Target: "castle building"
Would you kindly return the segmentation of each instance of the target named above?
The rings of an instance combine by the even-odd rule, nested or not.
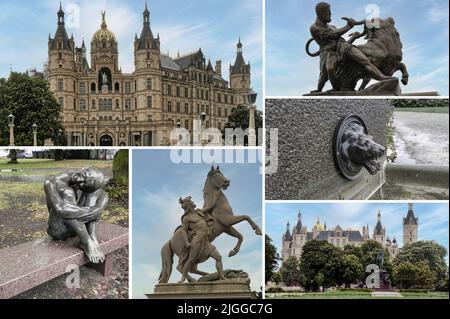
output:
[[[399,253],[401,249],[398,245],[396,238],[391,239],[386,233],[386,229],[381,220],[381,212],[379,211],[377,215],[377,221],[373,231],[372,237],[369,236],[369,226],[362,226],[362,234],[359,230],[349,229],[344,229],[339,225],[328,230],[325,222],[322,226],[318,217],[310,232],[305,225],[304,227],[301,219],[303,215],[299,211],[297,223],[291,230],[289,221],[286,230],[282,237],[282,245],[281,256],[283,261],[287,260],[290,256],[294,256],[300,258],[302,253],[303,247],[307,241],[314,240],[323,240],[337,247],[342,248],[347,245],[359,246],[369,239],[375,240],[388,250],[392,259]],[[418,219],[414,215],[412,202],[408,206],[408,212],[406,218],[403,218],[403,245],[418,241]]]
[[[413,204],[409,202],[408,207],[408,212],[406,218],[403,218],[403,245],[407,245],[407,244],[416,242],[418,239],[418,220],[419,219],[414,216],[413,208]]]
[[[222,65],[220,60],[216,61],[214,68],[200,49],[192,53],[174,58],[161,53],[160,36],[154,37],[150,25],[150,13],[146,5],[143,15],[143,25],[140,35],[135,34],[134,49],[134,60],[135,70],[131,73],[123,73],[118,63],[119,45],[116,36],[108,27],[106,20],[106,13],[102,11],[102,19],[100,29],[94,33],[91,42],[90,65],[86,53],[86,43],[82,41],[81,47],[76,47],[73,35],[69,38],[65,26],[65,15],[61,5],[57,15],[58,19],[56,34],[48,39],[48,60],[46,73],[51,90],[62,107],[61,119],[69,146],[139,146],[170,145],[170,132],[177,128],[186,128],[191,134],[200,121],[203,128],[216,128],[222,131],[235,106],[249,104],[248,97],[251,90],[251,80],[250,63],[246,63],[243,54],[243,46],[239,38],[235,62],[230,67],[230,78],[227,82],[222,76]]]

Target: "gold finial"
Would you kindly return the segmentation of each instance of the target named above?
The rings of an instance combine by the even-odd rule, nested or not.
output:
[[[105,15],[106,15],[106,11],[101,11],[102,17],[102,27],[106,27],[105,28],[107,27]]]

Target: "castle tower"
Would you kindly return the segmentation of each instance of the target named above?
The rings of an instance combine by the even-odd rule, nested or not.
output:
[[[415,217],[413,210],[413,204],[409,202],[408,206],[408,210],[407,215],[403,220],[403,244],[404,246],[408,244],[416,242],[418,239],[418,218]]]
[[[288,222],[287,221],[286,230],[282,238],[282,253],[281,251],[282,259],[283,261],[287,260],[287,259],[290,255],[290,251],[292,236],[290,230],[290,223]]]
[[[163,118],[162,113],[163,109],[162,92],[162,82],[161,63],[160,40],[159,35],[155,39],[150,26],[150,12],[146,4],[143,13],[143,25],[139,38],[136,34],[134,44],[134,54],[135,72],[133,73],[134,79],[134,101],[138,104],[134,107],[139,121],[147,121],[150,117],[152,121],[161,121]],[[160,145],[160,139],[165,135],[161,132],[146,132],[147,136],[153,141],[143,141],[145,145]]]
[[[363,226],[362,231],[363,242],[364,241],[366,241],[370,239],[369,232],[369,226],[367,225],[368,226]]]
[[[57,28],[53,40],[49,34],[48,45],[48,79],[51,91],[53,92],[56,99],[62,106],[62,119],[63,125],[68,122],[72,122],[76,115],[77,104],[76,93],[76,81],[77,77],[75,63],[75,45],[73,37],[69,38],[65,26],[65,14],[60,3],[60,7],[57,13]]]
[[[377,223],[374,229],[373,234],[373,240],[374,240],[385,246],[386,236],[386,231],[384,227],[381,222],[381,212],[379,211],[377,215]]]
[[[250,63],[246,64],[243,55],[242,48],[243,46],[239,38],[237,45],[237,52],[235,61],[234,65],[230,65],[230,85],[233,90],[236,101],[237,100],[238,104],[245,105],[249,104],[248,97],[251,88],[250,75]]]
[[[118,43],[116,38],[113,32],[108,29],[106,21],[106,12],[102,12],[102,19],[101,28],[95,32],[92,38],[91,45],[91,63],[93,71],[98,72],[103,71],[104,73],[108,69],[107,73],[108,73],[109,78],[112,73],[119,71],[118,62]],[[109,80],[108,86],[110,91],[112,89],[112,84]],[[101,88],[101,83],[99,83],[100,87],[97,89],[100,90]]]

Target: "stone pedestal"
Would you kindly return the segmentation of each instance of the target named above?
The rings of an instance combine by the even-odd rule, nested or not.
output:
[[[157,284],[155,287],[154,293],[145,295],[150,299],[256,299],[257,297],[255,293],[251,292],[248,279],[241,278],[235,279],[212,281],[207,281],[179,284],[175,283]]]
[[[386,271],[385,270],[381,270],[380,273],[380,284],[379,288],[377,288],[374,290],[381,291],[387,291],[392,290],[391,283],[388,275]]]
[[[101,89],[102,93],[103,94],[107,94],[109,93],[108,86],[106,85],[102,85]]]

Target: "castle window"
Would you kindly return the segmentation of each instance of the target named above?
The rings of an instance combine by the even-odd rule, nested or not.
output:
[[[84,99],[80,99],[80,111],[85,111],[86,109],[86,100]]]
[[[226,108],[224,109],[225,113],[225,117],[228,117],[228,109]]]
[[[181,113],[181,107],[180,102],[177,102],[176,107],[176,109],[177,113]]]
[[[60,107],[64,107],[64,97],[59,97],[58,99],[58,103],[62,106]]]
[[[150,109],[152,108],[152,96],[148,96],[147,99],[147,108]]]
[[[125,85],[125,92],[126,94],[130,94],[131,92],[131,86],[130,82],[126,82]]]
[[[205,112],[205,108],[203,104],[201,107],[201,111],[202,113]]]
[[[115,91],[117,94],[120,90],[120,85],[117,81],[115,84]]]
[[[61,50],[62,48],[62,43],[60,42],[58,42],[58,49]]]
[[[94,93],[95,93],[96,89],[96,84],[95,83],[91,83],[91,92]]]
[[[120,104],[119,99],[116,99],[115,104],[115,106],[117,109],[120,108]]]
[[[167,112],[172,112],[172,108],[171,101],[168,101],[167,104]]]
[[[189,104],[187,103],[185,103],[185,109],[184,111],[187,115],[189,112]]]
[[[224,97],[225,101],[224,101],[227,105],[228,101],[228,95],[225,94]]]
[[[185,88],[184,97],[189,98],[189,89],[187,88]]]
[[[58,53],[58,57],[60,61],[61,60],[63,59],[63,55],[60,51],[60,53]]]
[[[205,91],[205,99],[208,100],[209,100],[209,91]]]
[[[134,81],[134,90],[136,93],[137,89],[137,81]]]
[[[84,94],[85,92],[86,94],[86,84],[85,82],[81,82],[80,84],[79,82],[79,89],[80,93]]]
[[[76,103],[77,105],[76,100],[74,97],[73,102],[73,109],[76,110]]]
[[[189,120],[185,120],[184,128],[185,127],[187,129],[189,129]]]
[[[221,103],[222,101],[221,95],[219,92],[218,97],[218,102]]]
[[[210,109],[208,105],[206,107],[206,114],[209,115],[209,111]]]
[[[138,102],[136,97],[134,100],[134,108],[137,109],[138,107]]]
[[[231,94],[231,104],[234,104],[234,98]]]
[[[58,79],[58,91],[63,91],[64,89],[64,80],[62,79]]]
[[[168,85],[167,88],[167,94],[168,96],[172,96],[172,89],[171,85]]]
[[[130,99],[126,99],[125,102],[125,110],[129,110],[131,107],[131,101]]]
[[[94,99],[92,101],[92,109],[95,109],[96,103]]]
[[[222,115],[222,110],[219,106],[218,108],[218,116],[221,117]]]
[[[151,56],[151,52],[147,52],[147,60],[150,60]]]
[[[153,79],[149,78],[147,80],[147,89],[148,91],[152,90],[152,80]]]

